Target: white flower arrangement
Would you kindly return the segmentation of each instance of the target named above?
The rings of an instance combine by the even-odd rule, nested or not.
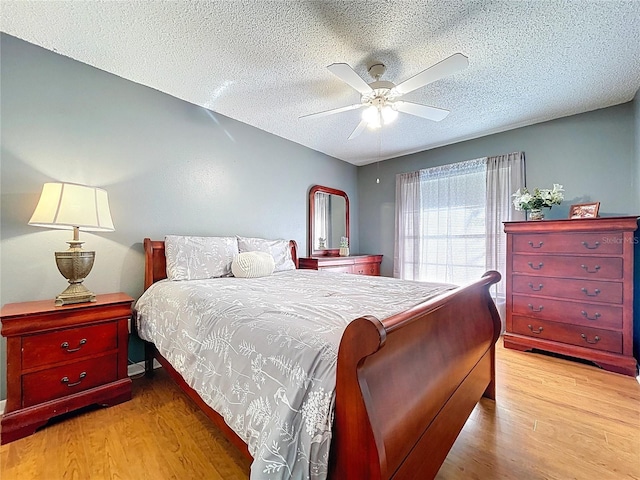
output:
[[[560,205],[564,198],[563,192],[564,192],[563,186],[558,184],[553,184],[553,189],[534,189],[533,193],[529,192],[527,188],[519,189],[512,195],[514,198],[513,203],[517,211],[540,209],[544,207],[550,208],[554,205]]]

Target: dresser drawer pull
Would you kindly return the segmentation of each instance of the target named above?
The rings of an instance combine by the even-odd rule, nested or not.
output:
[[[535,309],[532,304],[528,304],[528,308],[533,312],[540,312],[542,311],[544,307],[541,305],[537,308],[539,309]]]
[[[528,325],[528,327],[532,333],[536,334],[540,334],[543,330],[543,327],[540,327],[534,330],[532,326],[533,325]]]
[[[598,320],[599,317],[601,317],[601,314],[596,312],[594,316],[592,317],[589,316],[587,312],[583,310],[582,312],[581,310],[581,315],[585,317],[586,319],[591,320]]]
[[[528,242],[528,243],[531,248],[533,248],[538,249],[542,247],[544,242],[540,241],[538,244],[538,246],[534,246],[534,243],[531,241]]]
[[[588,289],[583,287],[581,290],[585,295],[590,297],[594,297],[598,296],[601,292],[598,288],[594,289],[594,293],[590,294],[588,291]]]
[[[539,284],[539,285],[536,289],[532,283],[529,283],[528,285],[531,290],[536,291],[541,291],[543,288],[543,284]]]
[[[69,343],[65,341],[61,344],[61,348],[66,350],[68,353],[72,353],[80,350],[87,342],[86,338],[84,338],[80,340],[79,345],[77,348],[71,349],[69,347]]]
[[[595,344],[600,341],[600,337],[596,335],[593,341],[590,341],[584,333],[580,335],[587,343],[591,344]]]
[[[66,376],[61,379],[61,382],[66,384],[68,388],[69,387],[73,387],[79,385],[86,376],[86,372],[82,372],[79,376],[79,380],[77,382],[69,383],[70,381],[68,377]]]
[[[583,264],[583,265],[580,266],[588,273],[597,273],[600,269],[601,268],[599,265],[595,265],[594,270],[589,270],[589,267]]]
[[[596,241],[593,246],[589,246],[588,242],[584,241],[581,242],[584,247],[588,249],[592,249],[592,250],[596,249],[600,246],[600,242]]]
[[[541,270],[543,266],[543,264],[544,263],[540,262],[537,267],[533,265],[533,263],[532,262],[528,262],[528,264],[532,269],[537,270]]]

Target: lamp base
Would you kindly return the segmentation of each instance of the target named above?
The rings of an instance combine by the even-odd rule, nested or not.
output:
[[[69,282],[69,286],[60,294],[55,298],[55,305],[58,306],[96,301],[96,295],[85,287],[82,282],[91,270],[94,262],[95,252],[91,251],[90,252],[82,251],[77,244],[82,242],[67,242],[71,245],[70,249],[64,252],[55,252],[56,263],[58,268],[61,273]]]
[[[91,302],[96,302],[96,295],[85,287],[82,283],[74,283],[76,284],[71,284],[61,293],[55,298],[55,305],[58,306],[80,303]]]

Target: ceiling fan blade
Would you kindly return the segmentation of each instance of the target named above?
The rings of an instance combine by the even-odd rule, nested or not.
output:
[[[434,121],[442,121],[450,112],[447,110],[411,102],[401,101],[396,101],[393,105],[398,111]]]
[[[363,94],[370,93],[372,89],[347,63],[335,63],[328,66],[329,71],[360,93]]]
[[[359,104],[355,104],[343,107],[332,109],[325,111],[299,116],[300,119],[304,118],[319,117],[326,116],[330,115],[360,108],[366,105],[361,103]]]
[[[453,74],[467,67],[469,62],[467,57],[459,53],[456,53],[399,84],[394,87],[393,91],[400,95],[403,95],[412,91],[442,78]]]
[[[365,120],[361,120],[361,121],[348,138],[348,140],[350,140],[360,135],[367,125],[369,123]]]

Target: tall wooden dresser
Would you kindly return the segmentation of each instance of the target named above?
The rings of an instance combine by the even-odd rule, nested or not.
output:
[[[589,360],[607,370],[634,376],[637,372],[637,363],[633,355],[633,252],[637,238],[634,233],[638,227],[637,217],[621,217],[513,222],[504,223],[507,236],[507,283],[505,347],[521,350],[537,349]]]

